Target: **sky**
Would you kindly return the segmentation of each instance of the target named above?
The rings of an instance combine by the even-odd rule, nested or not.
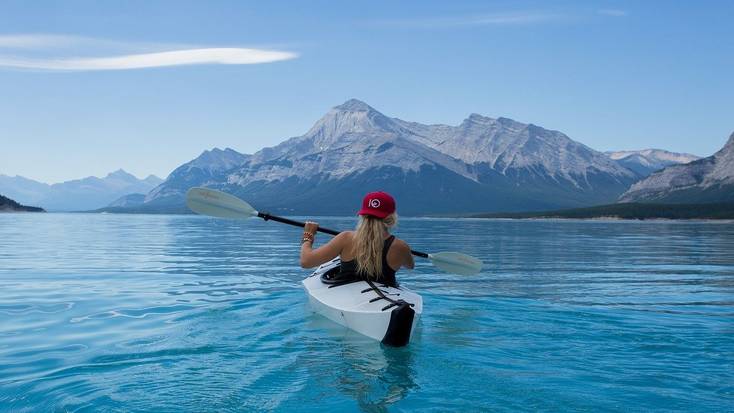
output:
[[[165,178],[173,169],[213,147],[229,147],[248,154],[306,132],[329,109],[353,97],[364,101],[388,116],[425,123],[458,124],[471,113],[510,118],[561,132],[599,151],[656,148],[707,156],[719,149],[734,130],[734,2],[728,1],[450,1],[281,2],[211,1],[46,1],[4,0],[0,2],[0,174],[19,175],[49,183],[108,173],[120,167],[142,178],[152,173]]]

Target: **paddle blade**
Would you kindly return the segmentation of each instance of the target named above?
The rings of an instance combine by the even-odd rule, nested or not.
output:
[[[199,214],[223,218],[238,219],[246,219],[257,215],[257,211],[250,205],[246,202],[234,196],[214,189],[199,187],[193,187],[187,192],[186,199],[187,206],[193,211]]]
[[[456,252],[439,252],[434,254],[428,254],[428,257],[435,266],[448,273],[452,273],[462,275],[474,275],[480,272],[482,267],[482,262],[476,258]]]

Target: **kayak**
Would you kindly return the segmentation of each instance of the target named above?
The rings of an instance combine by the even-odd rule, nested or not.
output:
[[[317,313],[347,328],[391,346],[406,346],[422,313],[422,297],[412,291],[399,287],[390,287],[375,281],[353,280],[341,280],[333,276],[339,271],[340,259],[337,258],[318,267],[312,275],[302,281],[308,297],[311,308]]]

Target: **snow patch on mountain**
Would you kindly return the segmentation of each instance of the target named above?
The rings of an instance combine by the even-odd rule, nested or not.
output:
[[[652,173],[672,165],[688,163],[701,158],[692,154],[678,153],[657,149],[643,149],[645,150],[627,151],[610,151],[605,153],[608,157],[623,166],[639,174],[644,177],[648,176]]]
[[[691,162],[700,158],[700,157],[692,154],[684,153],[679,153],[658,149],[644,149],[642,150],[616,151],[609,151],[604,153],[612,159],[615,160],[619,160],[627,158],[631,156],[638,156],[644,158],[647,162],[654,163],[683,164]]]

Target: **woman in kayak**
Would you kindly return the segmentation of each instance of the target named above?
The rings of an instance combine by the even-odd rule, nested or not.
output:
[[[366,277],[389,286],[398,286],[394,273],[403,267],[414,269],[414,262],[410,248],[406,242],[391,235],[389,231],[397,222],[395,202],[392,196],[384,192],[372,192],[365,196],[362,203],[362,209],[357,213],[360,217],[355,231],[341,232],[326,244],[314,250],[312,246],[318,226],[317,222],[307,222],[303,236],[300,257],[300,263],[303,268],[312,268],[327,262],[339,256],[342,261],[340,275],[355,275],[359,277]]]

